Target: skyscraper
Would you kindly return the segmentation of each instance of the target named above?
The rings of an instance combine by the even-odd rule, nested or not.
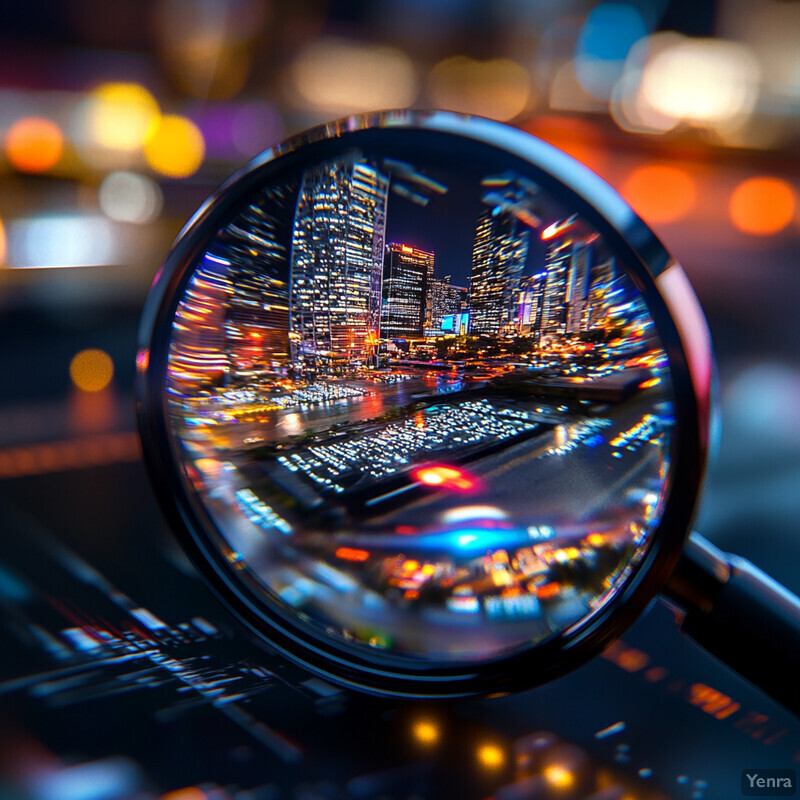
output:
[[[614,284],[617,276],[616,271],[615,259],[612,255],[606,260],[592,266],[590,274],[590,282],[585,313],[586,320],[585,324],[586,330],[605,327],[609,323],[608,312],[611,301],[610,295],[614,288]]]
[[[522,335],[529,335],[540,330],[543,310],[543,302],[546,272],[523,278],[520,285],[518,312],[518,332]]]
[[[480,214],[477,222],[473,253],[469,292],[469,301],[471,312],[471,330],[480,333],[497,334],[514,332],[520,282],[527,260],[531,225],[540,222],[530,210],[537,190],[534,184],[523,178],[507,174],[485,178],[482,183],[487,189],[482,200],[489,207]]]
[[[323,369],[368,358],[378,335],[381,304],[381,282],[384,256],[385,220],[389,180],[372,165],[351,157],[328,162],[308,170],[304,175],[298,196],[292,240],[290,291],[290,318],[293,364]]]
[[[565,332],[569,334],[575,334],[585,330],[586,318],[585,312],[587,301],[591,268],[591,245],[579,242],[574,242],[572,250],[570,268],[566,291],[565,302],[566,315]]]
[[[429,282],[427,304],[430,311],[430,325],[426,325],[425,332],[426,336],[435,336],[444,333],[452,333],[456,332],[452,325],[455,320],[450,319],[450,327],[445,328],[443,324],[445,318],[457,317],[466,311],[467,293],[466,287],[462,287],[451,284],[451,276],[447,275],[443,278],[434,278]]]
[[[570,240],[556,240],[549,245],[545,260],[546,280],[544,290],[541,323],[541,331],[543,335],[565,334],[567,318],[566,296],[571,260],[572,248]]]
[[[387,246],[384,264],[382,296],[383,300],[380,329],[382,338],[392,338],[405,339],[422,337],[430,303],[430,289],[429,280],[433,273],[435,254],[400,243],[392,243]]]

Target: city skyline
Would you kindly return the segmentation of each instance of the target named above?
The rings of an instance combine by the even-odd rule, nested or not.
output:
[[[445,212],[454,187],[467,193],[462,172],[446,186],[405,161],[354,154],[298,172],[293,182],[262,189],[214,239],[200,259],[175,313],[168,371],[168,402],[186,470],[236,558],[275,596],[334,634],[371,648],[395,640],[403,651],[482,656],[556,633],[603,604],[646,550],[650,530],[658,523],[673,423],[668,362],[646,302],[598,232],[524,176],[473,169],[464,215],[452,225]],[[439,227],[434,248],[408,226],[410,218]],[[455,251],[468,252],[469,271],[452,271]],[[354,626],[367,608],[373,624]],[[483,637],[487,619],[496,633]],[[309,580],[296,582],[299,565]]]
[[[176,336],[176,363],[187,377],[194,369],[195,381],[235,382],[292,368],[329,374],[358,364],[377,366],[385,356],[386,343],[395,342],[425,358],[435,342],[465,334],[480,337],[533,337],[537,347],[545,337],[580,336],[610,328],[608,298],[618,275],[613,260],[595,251],[598,238],[574,215],[544,221],[537,210],[543,203],[536,184],[512,173],[484,176],[477,184],[482,209],[471,225],[472,257],[467,288],[452,282],[452,275],[437,275],[441,254],[392,237],[393,173],[356,155],[320,164],[304,172],[297,186],[269,187],[220,233],[197,270],[201,279],[184,302],[213,306],[207,321],[215,320],[217,334],[195,343],[199,331]],[[421,220],[428,212],[428,198],[403,188],[399,200],[414,206]],[[410,174],[423,184],[426,178],[402,163],[403,181]],[[437,183],[434,203],[447,194],[447,188]],[[530,261],[535,242],[542,262]]]

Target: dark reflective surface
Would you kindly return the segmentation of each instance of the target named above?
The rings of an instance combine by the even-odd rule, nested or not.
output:
[[[666,496],[673,411],[668,361],[650,312],[618,254],[576,210],[528,176],[496,168],[494,148],[476,144],[475,159],[455,165],[422,156],[414,164],[390,151],[350,150],[343,156],[309,164],[257,190],[218,232],[199,259],[174,317],[167,380],[170,421],[185,478],[217,526],[213,541],[235,569],[257,579],[266,602],[341,641],[414,659],[466,662],[493,658],[572,630],[617,595],[648,548]]]

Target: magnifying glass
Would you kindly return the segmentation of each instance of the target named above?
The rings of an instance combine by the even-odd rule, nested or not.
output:
[[[161,505],[187,553],[221,601],[259,638],[317,675],[368,692],[419,697],[452,697],[523,690],[560,676],[601,652],[661,594],[675,610],[685,633],[789,708],[800,712],[800,601],[749,563],[721,552],[690,530],[709,448],[713,364],[707,325],[683,270],[618,195],[585,167],[535,137],[493,122],[440,112],[399,111],[349,118],[307,132],[263,153],[221,187],[187,224],[155,279],[144,313],[138,362],[138,413],[145,459]]]

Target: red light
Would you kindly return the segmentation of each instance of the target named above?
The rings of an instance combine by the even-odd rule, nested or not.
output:
[[[430,486],[440,486],[447,489],[468,490],[475,487],[476,481],[465,472],[457,468],[444,466],[430,466],[417,469],[412,474],[415,480]]]
[[[364,550],[346,547],[341,547],[336,550],[335,555],[338,558],[349,561],[362,562],[369,558],[370,552]]]
[[[413,535],[417,533],[416,527],[407,525],[400,525],[395,527],[395,531],[397,534],[406,535]]]

